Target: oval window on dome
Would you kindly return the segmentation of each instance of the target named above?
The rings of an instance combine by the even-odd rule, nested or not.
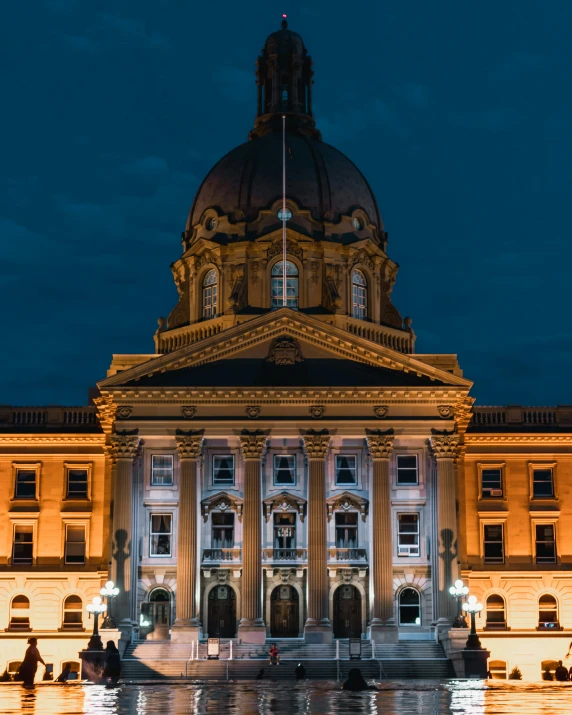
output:
[[[284,277],[286,280],[286,306],[293,309],[298,309],[298,270],[295,264],[287,260],[284,266],[284,261],[279,261],[272,266],[271,277],[271,309],[277,309],[284,306]]]
[[[212,231],[216,230],[217,224],[217,219],[214,217],[212,217],[207,220],[206,226],[207,230]]]
[[[292,216],[292,212],[287,208],[285,210],[281,209],[279,209],[277,215],[280,221],[286,220],[284,221],[286,221],[290,220]]]
[[[356,231],[360,231],[363,229],[363,225],[362,221],[359,218],[355,217],[353,219],[353,226]]]

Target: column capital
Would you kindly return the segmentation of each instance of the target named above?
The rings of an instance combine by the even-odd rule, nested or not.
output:
[[[457,434],[443,432],[438,434],[433,434],[430,439],[430,444],[433,452],[437,460],[449,459],[456,460],[458,453],[460,436]]]
[[[140,437],[136,434],[125,432],[121,432],[110,435],[110,444],[105,446],[105,452],[115,464],[119,460],[133,460],[137,454],[141,441]]]
[[[393,448],[394,437],[393,430],[386,432],[372,432],[368,430],[366,433],[366,439],[369,452],[371,456],[374,460],[389,459]]]
[[[247,430],[243,430],[240,435],[241,449],[244,460],[261,460],[265,452],[268,438],[268,434],[258,430],[251,432]]]
[[[180,460],[197,460],[201,457],[204,438],[203,435],[203,430],[196,432],[179,432],[175,437],[177,448],[177,450]]]
[[[318,432],[314,430],[310,430],[303,435],[304,447],[308,459],[324,459],[330,444],[331,439],[331,435],[325,430]]]

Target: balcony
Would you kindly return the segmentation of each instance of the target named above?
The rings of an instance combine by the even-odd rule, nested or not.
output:
[[[241,563],[241,548],[212,548],[210,549],[203,549],[203,562],[208,564],[225,563]]]
[[[329,561],[362,564],[367,563],[367,552],[365,548],[329,548]]]
[[[303,548],[277,549],[268,548],[263,550],[263,560],[268,563],[298,563],[307,561],[307,549]]]
[[[468,432],[491,431],[511,431],[533,431],[542,430],[551,431],[563,428],[569,428],[572,423],[572,408],[568,406],[540,407],[525,407],[516,405],[508,406],[475,406]]]

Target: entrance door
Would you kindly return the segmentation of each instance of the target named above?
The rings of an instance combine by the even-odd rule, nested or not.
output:
[[[353,585],[342,585],[334,592],[334,638],[361,638],[361,597],[359,592]]]
[[[146,637],[151,640],[168,640],[171,617],[171,613],[170,594],[164,589],[158,588],[151,593],[148,604],[141,603],[142,612],[150,630]]]
[[[236,602],[234,590],[228,586],[217,586],[210,590],[208,601],[208,637],[233,638],[236,636]]]
[[[275,638],[296,638],[299,634],[299,599],[297,590],[289,586],[278,586],[273,591],[271,597],[271,636]]]

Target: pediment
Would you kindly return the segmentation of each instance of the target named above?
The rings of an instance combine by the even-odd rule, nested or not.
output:
[[[201,500],[201,509],[204,521],[207,522],[209,513],[215,509],[225,512],[235,511],[240,522],[242,518],[243,503],[243,499],[237,496],[224,491],[216,493],[209,497]]]
[[[313,317],[286,308],[282,308],[170,353],[160,356],[110,377],[100,382],[99,387],[104,390],[127,386],[134,387],[231,386],[344,386],[348,387],[373,386],[417,387],[451,385],[468,391],[472,383],[468,380],[415,359],[412,355],[403,354],[349,333]],[[298,346],[301,360],[280,365],[271,359],[272,350],[281,339],[290,340]]]
[[[334,511],[348,511],[355,510],[359,511],[362,516],[362,520],[366,521],[369,505],[369,501],[357,494],[347,491],[343,491],[326,499],[328,518],[330,522]]]
[[[280,511],[284,512],[291,511],[297,511],[303,523],[307,500],[301,496],[295,495],[287,491],[283,491],[270,496],[263,500],[266,522],[269,522],[272,511]]]

